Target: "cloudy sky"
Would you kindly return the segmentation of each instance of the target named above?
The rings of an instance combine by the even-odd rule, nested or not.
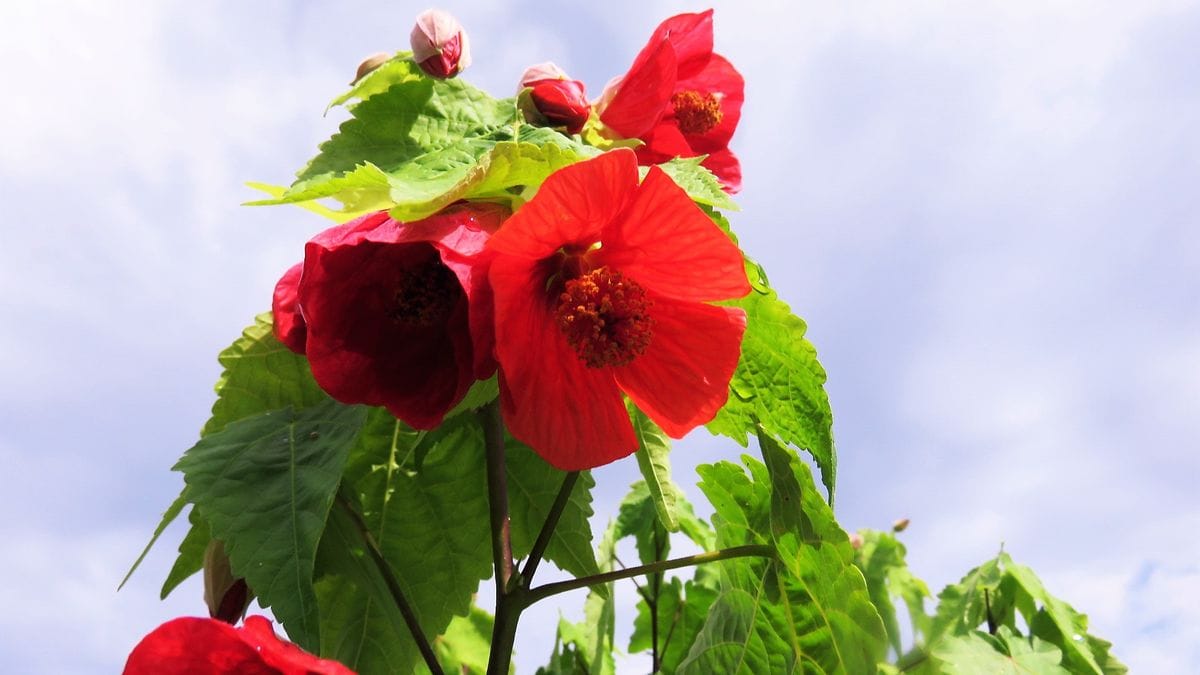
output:
[[[1200,436],[1200,55],[1200,4],[1170,0],[1127,2],[1038,1],[805,3],[739,1],[716,4],[717,46],[747,77],[747,104],[734,146],[742,158],[746,185],[734,223],[743,244],[802,317],[828,371],[840,460],[839,517],[847,528],[882,527],[908,516],[910,563],[936,590],[1004,547],[1082,611],[1135,672],[1184,673],[1200,668],[1200,468],[1195,439]],[[7,673],[107,673],[117,671],[135,640],[167,617],[203,611],[196,582],[163,604],[156,597],[181,532],[173,529],[125,591],[114,588],[180,484],[167,467],[193,442],[211,403],[217,354],[268,301],[273,282],[322,222],[300,209],[238,207],[253,196],[244,181],[286,182],[342,118],[321,113],[367,53],[405,48],[412,17],[426,6],[392,2],[121,3],[55,2],[8,3],[0,13],[0,190],[4,210],[0,270],[0,566],[0,659]],[[475,62],[466,77],[496,95],[509,95],[524,66],[551,58],[593,92],[625,68],[659,19],[706,6],[651,0],[563,5],[466,1],[449,5],[471,32]],[[735,456],[740,449],[699,433],[676,447],[676,476],[691,489],[694,463]],[[598,472],[601,519],[610,512],[637,470],[631,461]],[[523,673],[546,658],[545,621],[530,621],[517,646]],[[562,610],[573,618],[583,597],[570,596]]]

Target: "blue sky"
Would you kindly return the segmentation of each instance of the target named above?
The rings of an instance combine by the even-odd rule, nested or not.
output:
[[[837,514],[846,528],[881,527],[907,515],[910,564],[935,590],[993,554],[1001,544],[1083,612],[1136,672],[1192,672],[1200,663],[1200,497],[1195,439],[1200,436],[1200,136],[1200,6],[1193,2],[1047,2],[769,3],[716,3],[716,45],[746,76],[748,102],[734,144],[743,161],[746,186],[733,221],[744,248],[765,265],[775,286],[805,320],[827,370],[841,464]],[[0,186],[5,212],[0,262],[0,533],[9,553],[0,559],[0,656],[7,672],[114,673],[138,637],[169,616],[203,611],[196,582],[161,604],[156,594],[181,531],[172,531],[125,591],[114,588],[180,484],[166,469],[193,441],[211,403],[217,353],[268,303],[274,281],[323,223],[300,209],[243,209],[249,179],[284,184],[342,118],[320,114],[367,53],[404,47],[417,5],[397,3],[125,3],[120,11],[60,0],[5,7],[1,24]],[[586,83],[592,95],[626,66],[659,19],[705,6],[646,0],[579,6],[471,1],[449,5],[471,32],[475,63],[464,76],[496,95],[509,95],[524,67],[550,58]],[[700,433],[676,446],[676,476],[691,489],[694,463],[736,456],[740,449]],[[517,646],[522,672],[545,660],[556,609],[527,621]],[[598,471],[600,510],[609,514],[637,470],[629,461]],[[633,620],[627,595],[618,623]],[[575,619],[582,595],[562,608]]]

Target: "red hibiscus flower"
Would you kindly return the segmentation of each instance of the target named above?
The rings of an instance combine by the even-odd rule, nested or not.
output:
[[[508,210],[495,204],[458,204],[422,221],[401,224],[382,211],[327,230],[308,241],[294,296],[287,286],[295,271],[286,273],[275,293],[276,330],[286,345],[304,348],[317,383],[332,397],[344,403],[382,406],[414,428],[433,429],[464,396],[474,380],[490,376],[494,370],[490,292],[486,283],[486,257],[482,255],[486,241],[508,215]],[[295,311],[287,308],[297,306],[303,323],[303,340],[297,339]]]
[[[202,618],[178,618],[164,623],[149,634],[134,648],[125,665],[124,675],[354,675],[352,671],[336,661],[320,659],[277,637],[269,620],[261,616],[250,616],[241,629],[217,620]]]
[[[636,150],[640,164],[657,164],[676,157],[709,156],[701,163],[718,177],[727,191],[736,193],[741,187],[740,163],[727,147],[739,121],[744,95],[744,79],[724,57],[713,53],[712,10],[696,14],[679,14],[660,24],[627,73],[608,84],[597,105],[601,122],[626,138],[639,138],[646,143]]]
[[[487,248],[496,254],[489,273],[495,298],[496,353],[500,368],[502,410],[510,432],[561,470],[580,470],[604,464],[634,452],[638,445],[622,399],[622,392],[670,435],[677,438],[711,419],[727,399],[729,382],[739,358],[745,319],[743,310],[706,303],[743,296],[750,290],[740,249],[656,166],[639,186],[636,157],[630,150],[616,150],[551,174],[536,194],[490,240]]]

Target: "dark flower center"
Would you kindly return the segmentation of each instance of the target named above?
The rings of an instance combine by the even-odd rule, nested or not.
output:
[[[703,134],[714,128],[721,123],[723,116],[718,96],[713,93],[704,94],[691,90],[685,90],[673,94],[671,101],[675,111],[675,116],[680,130],[685,134]]]
[[[394,322],[415,327],[427,327],[443,321],[450,313],[462,293],[457,276],[436,257],[429,260],[411,269],[404,270],[401,274],[388,307],[387,314]]]
[[[565,282],[556,313],[556,320],[571,346],[588,367],[625,366],[645,352],[651,342],[653,323],[648,311],[652,303],[647,299],[644,288],[616,271],[603,266]]]

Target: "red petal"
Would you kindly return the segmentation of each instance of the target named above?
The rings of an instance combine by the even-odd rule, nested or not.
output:
[[[604,246],[598,251],[597,264],[611,265],[655,293],[682,300],[711,301],[741,297],[750,291],[741,250],[691,200],[670,178],[657,167],[652,167],[640,188],[634,201],[618,220],[605,227]]]
[[[636,451],[637,441],[611,370],[604,368],[588,368],[568,344],[553,319],[551,299],[546,297],[546,280],[536,263],[511,257],[500,257],[492,264],[490,276],[496,299],[497,355],[501,370],[502,408],[510,433],[533,448],[549,463],[562,470],[584,470],[605,464]]]
[[[690,78],[681,79],[677,82],[673,93],[681,91],[695,91],[702,94],[712,93],[720,95],[721,121],[717,126],[703,134],[687,136],[688,142],[697,155],[711,153],[726,148],[740,120],[741,109],[744,101],[744,81],[741,75],[731,63],[722,56],[714,54],[703,69]]]
[[[600,118],[603,123],[627,138],[640,137],[651,129],[661,117],[675,87],[677,67],[675,51],[668,39],[662,38],[647,45],[619,84],[615,93],[600,113]]]
[[[617,382],[634,403],[673,438],[680,438],[694,428],[711,420],[727,400],[730,380],[740,357],[741,342],[746,324],[745,314],[741,309],[678,301],[655,296],[651,314],[655,321],[653,338],[647,351],[629,365],[615,369]]]
[[[303,266],[302,261],[290,268],[281,278],[275,288],[272,301],[273,331],[276,337],[293,352],[304,355],[306,342],[306,326],[298,305],[298,287]]]
[[[281,640],[275,633],[269,620],[261,616],[251,616],[246,618],[244,626],[240,634],[246,644],[258,650],[263,661],[278,669],[284,675],[354,675],[353,671],[336,661],[322,659],[304,651],[293,643]]]
[[[243,641],[237,629],[220,621],[203,618],[184,617],[171,620],[161,625],[141,640],[131,653],[123,671],[125,675],[226,675],[232,673],[251,675],[279,675],[279,671],[267,664],[253,647]]]
[[[581,246],[584,250],[599,239],[602,226],[613,219],[623,210],[637,188],[636,156],[630,150],[616,150],[559,170],[546,179],[535,196],[516,213],[489,241],[489,248],[497,253],[532,259],[543,259],[565,246]]]
[[[686,77],[699,70],[706,64],[713,52],[713,31],[712,18],[713,10],[710,9],[700,13],[685,13],[668,18],[657,27],[651,38],[650,44],[664,38],[668,39],[675,51],[679,78]]]
[[[742,183],[742,175],[739,161],[731,150],[726,149],[711,154],[702,161],[702,165],[710,170],[720,181],[724,190],[732,194],[740,191]]]

